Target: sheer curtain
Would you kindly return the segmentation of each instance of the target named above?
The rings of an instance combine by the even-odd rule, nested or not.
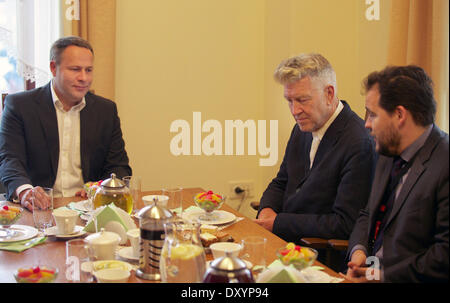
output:
[[[51,45],[61,34],[60,9],[59,1],[49,0],[3,0],[0,2],[3,12],[0,21],[0,40],[6,47],[8,57],[14,58],[17,62],[17,72],[24,80],[28,80],[35,83],[36,87],[41,86],[46,83],[51,79],[51,74],[49,68],[49,52]]]

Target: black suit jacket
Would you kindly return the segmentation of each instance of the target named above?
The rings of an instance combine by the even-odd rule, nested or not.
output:
[[[0,177],[7,190],[7,198],[11,200],[16,188],[24,184],[30,184],[37,186],[53,187],[57,173],[59,157],[59,138],[56,111],[52,100],[50,83],[45,86],[29,91],[8,95],[5,101],[5,106],[2,116],[0,135]],[[80,143],[81,165],[84,182],[108,178],[112,172],[120,177],[131,175],[132,171],[129,165],[129,161],[125,148],[116,105],[112,101],[87,92],[85,97],[86,105],[80,112]]]
[[[309,155],[312,138],[312,134],[308,132],[302,132],[296,124],[293,129],[285,153],[284,158],[277,175],[268,186],[261,199],[260,210],[267,207],[272,208],[277,214],[273,227],[273,232],[284,240],[296,242],[303,237],[314,237],[348,239],[358,215],[360,209],[365,207],[369,195],[371,183],[375,167],[376,157],[373,141],[364,126],[364,121],[353,112],[344,100],[344,108],[327,130],[317,150],[313,166],[309,170],[310,164]]]
[[[448,135],[443,132],[435,125],[427,140],[414,159],[408,175],[396,200],[392,211],[386,224],[383,239],[383,256],[384,276],[385,282],[403,282],[448,281],[449,273],[449,144]],[[370,198],[366,209],[362,210],[349,241],[349,254],[356,244],[363,245],[368,252],[369,231],[375,220],[374,216],[386,187],[393,162],[393,158],[380,156],[377,166]]]

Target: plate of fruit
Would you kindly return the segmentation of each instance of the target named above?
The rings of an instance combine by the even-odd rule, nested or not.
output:
[[[20,268],[14,274],[15,279],[19,283],[49,283],[53,282],[56,278],[58,274],[58,269],[50,266],[43,265],[41,266],[35,266]]]
[[[316,250],[308,247],[302,247],[291,242],[289,242],[286,246],[278,249],[276,253],[281,262],[286,266],[292,265],[298,270],[302,270],[312,265],[315,261],[317,259],[318,253]]]
[[[212,212],[219,209],[222,205],[226,199],[226,197],[222,195],[212,192],[214,191],[208,190],[210,191],[198,193],[194,197],[194,203],[206,213],[198,218],[201,220],[206,221],[213,221],[217,219]]]
[[[15,232],[13,229],[9,228],[20,218],[23,211],[23,208],[15,206],[12,206],[5,203],[4,203],[0,205],[0,239],[3,238],[11,238],[15,236]]]

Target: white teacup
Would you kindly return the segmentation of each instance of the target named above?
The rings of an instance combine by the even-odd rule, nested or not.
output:
[[[136,228],[137,229],[132,229],[128,230],[127,234],[129,241],[130,239],[131,246],[133,250],[133,256],[135,257],[139,257],[140,249],[140,229]]]
[[[143,196],[142,199],[144,203],[145,206],[152,205],[156,200],[157,205],[164,206],[162,207],[167,207],[167,202],[168,204],[169,197],[165,195],[145,195],[147,196]]]
[[[94,256],[95,260],[115,260],[115,252],[118,245],[121,239],[119,235],[113,232],[105,231],[103,227],[100,232],[93,234],[89,235],[86,240],[89,244],[90,254]]]
[[[52,214],[55,220],[58,234],[61,235],[66,235],[70,234],[74,232],[78,216],[78,212],[77,211],[65,208],[58,208],[53,211]]]

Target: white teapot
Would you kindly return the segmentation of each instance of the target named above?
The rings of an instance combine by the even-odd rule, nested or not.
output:
[[[89,243],[89,247],[92,248],[93,252],[95,256],[96,260],[115,260],[115,252],[118,245],[121,240],[121,238],[117,233],[105,231],[103,227],[100,232],[93,234],[89,235],[85,240]]]

